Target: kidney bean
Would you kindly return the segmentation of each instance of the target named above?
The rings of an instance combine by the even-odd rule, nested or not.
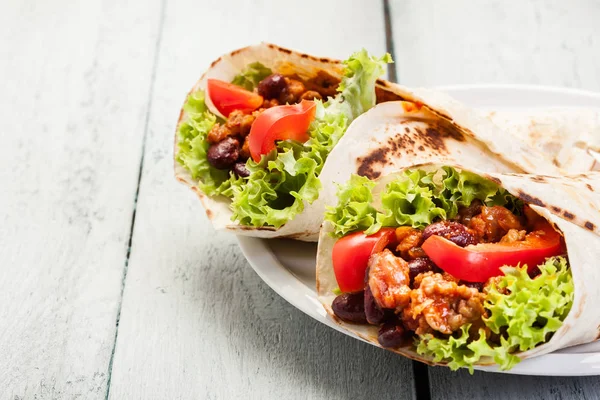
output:
[[[335,315],[344,321],[356,323],[367,323],[367,319],[365,314],[364,301],[364,292],[362,291],[357,293],[343,293],[335,298],[332,304],[332,308]]]
[[[410,282],[412,283],[417,275],[430,271],[434,270],[434,265],[429,258],[423,257],[412,260],[408,262]]]
[[[258,93],[266,99],[276,99],[280,97],[283,92],[287,90],[287,83],[284,77],[280,74],[272,74],[258,83],[257,89]]]
[[[396,323],[387,323],[382,325],[378,333],[378,340],[382,347],[391,348],[395,348],[400,346],[404,341],[404,328],[400,325]]]
[[[236,162],[233,167],[233,171],[237,176],[242,177],[246,177],[250,176],[250,172],[247,168],[245,162]]]
[[[469,207],[460,207],[458,211],[458,215],[456,219],[461,223],[467,225],[474,216],[480,214],[482,209],[482,205],[483,205],[481,201],[477,199],[474,199]]]
[[[216,168],[221,169],[228,169],[238,160],[240,152],[238,140],[230,137],[210,146],[207,153],[207,158],[209,163]]]
[[[364,292],[364,306],[365,314],[367,322],[373,325],[377,325],[384,321],[386,315],[384,310],[377,304],[369,286],[367,285]]]
[[[477,242],[473,234],[469,232],[465,226],[459,223],[450,221],[442,221],[430,225],[425,228],[423,232],[423,239],[425,240],[434,235],[441,236],[461,247],[464,247],[471,244],[476,244]]]

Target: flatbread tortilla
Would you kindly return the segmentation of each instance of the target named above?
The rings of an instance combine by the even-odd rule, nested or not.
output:
[[[600,279],[600,269],[596,266],[600,253],[600,173],[596,172],[564,177],[552,177],[544,175],[533,175],[506,173],[485,173],[475,169],[453,165],[457,168],[474,172],[497,183],[515,196],[530,204],[533,209],[548,220],[563,233],[567,247],[569,262],[575,286],[575,293],[572,307],[562,325],[549,341],[529,351],[517,355],[522,359],[549,353],[565,347],[591,342],[600,338],[600,309],[597,305],[600,298],[600,287],[597,283]],[[330,234],[333,230],[330,222],[326,221],[320,234],[317,256],[317,290],[318,296],[331,318],[342,327],[362,339],[380,347],[377,338],[378,326],[347,323],[337,318],[333,313],[331,305],[336,296],[333,291],[337,286],[333,268],[331,255],[333,246],[336,240]],[[432,360],[417,354],[413,346],[409,345],[392,351],[423,362],[434,364]],[[394,179],[398,175],[392,173],[378,177],[378,183],[373,191],[375,199],[386,183]],[[442,164],[426,164],[414,167],[426,170],[435,170],[441,168]],[[493,361],[488,359],[477,365],[491,365]]]
[[[403,100],[380,104],[355,120],[327,159],[320,176],[324,191],[335,189],[333,182],[343,182],[350,173],[376,174],[418,163],[443,160],[461,162],[466,157],[469,161],[465,163],[491,171],[559,173],[559,169],[540,152],[532,149],[523,142],[514,140],[497,140],[505,134],[490,120],[443,93],[425,89],[411,89],[379,79],[377,86],[378,97]],[[214,78],[229,81],[247,65],[257,61],[277,72],[285,74],[297,74],[303,78],[309,78],[322,69],[339,78],[343,70],[340,61],[308,55],[267,43],[262,43],[231,52],[215,60],[194,86],[190,92],[205,88],[207,78]],[[230,200],[223,196],[208,197],[198,188],[198,184],[182,166],[175,161],[175,178],[195,191],[205,208],[207,215],[216,229],[225,230],[236,234],[266,238],[285,237],[309,241],[317,241],[324,210],[323,195],[312,204],[304,204],[304,211],[280,228],[243,226],[231,220]],[[385,162],[376,155],[382,152],[388,155]],[[175,133],[175,158],[178,151],[178,137]],[[178,125],[187,117],[182,109]],[[340,176],[339,165],[344,165],[344,176]]]
[[[556,165],[568,173],[578,173],[593,170],[599,170],[600,166],[594,153],[600,152],[600,109],[596,108],[572,107],[561,108],[554,107],[550,108],[537,108],[517,110],[484,111],[484,115],[489,118],[501,129],[515,138],[545,154]]]

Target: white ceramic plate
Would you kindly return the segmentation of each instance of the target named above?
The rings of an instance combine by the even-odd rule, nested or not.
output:
[[[268,240],[239,236],[238,241],[243,253],[259,276],[276,292],[297,308],[322,323],[347,335],[361,339],[337,326],[327,314],[317,299],[315,284],[315,266],[316,244],[285,240]],[[538,107],[569,106],[600,107],[600,94],[577,90],[546,87],[515,85],[471,85],[467,86],[451,86],[440,88],[459,100],[474,107],[489,109],[532,108]],[[507,373],[513,374],[567,376],[600,375],[600,341],[589,344],[572,347],[553,353],[521,362]],[[495,367],[479,367],[480,370],[499,372]]]

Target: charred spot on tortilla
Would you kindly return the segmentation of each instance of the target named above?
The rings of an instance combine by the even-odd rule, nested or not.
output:
[[[240,225],[242,224],[238,225],[231,225],[226,228],[231,229],[236,229],[246,231],[273,231],[277,230],[273,227],[267,226],[256,227],[252,226]]]
[[[294,239],[298,239],[306,237],[309,237],[311,234],[312,233],[308,231],[304,231],[302,232],[291,234],[284,236],[284,238]]]
[[[546,182],[545,177],[544,177],[540,175],[533,175],[529,178],[533,181],[538,182]]]
[[[563,216],[568,219],[572,219],[571,220],[575,218],[575,215],[570,212],[569,212],[565,210],[564,212],[563,210]]]
[[[551,208],[554,212],[559,213],[562,211],[561,208],[560,208],[556,206],[551,206]]]
[[[423,142],[428,147],[439,152],[447,152],[446,143],[445,145],[446,140],[451,139],[461,142],[465,140],[463,134],[457,130],[450,127],[447,127],[441,124],[435,124],[435,125],[427,127],[424,132],[418,128],[415,129],[415,138],[419,141]]]
[[[377,86],[375,89],[376,97],[376,103],[379,104],[384,102],[395,101],[399,101],[403,100],[403,98],[397,94],[392,91],[385,89],[381,87]],[[388,86],[386,85],[381,85],[384,86]]]
[[[518,193],[518,197],[522,199],[524,201],[530,204],[533,204],[541,207],[545,207],[546,205],[539,199],[540,198],[534,197],[524,192],[520,191]]]
[[[590,221],[586,221],[584,225],[586,229],[591,230],[589,231],[593,231],[595,229],[595,225],[591,222]]]
[[[387,162],[387,150],[383,148],[379,148],[374,150],[366,156],[358,159],[359,166],[357,172],[359,176],[364,176],[370,179],[376,179],[381,175],[381,171],[376,171],[373,167],[378,164],[385,165]]]
[[[211,63],[210,68],[213,68],[217,63],[221,61],[221,57],[218,58]]]
[[[214,215],[212,211],[210,209],[206,209],[206,214],[209,219],[212,219]]]
[[[594,190],[592,186],[588,183],[587,182],[586,186],[590,191],[594,192]]]
[[[464,136],[457,130],[445,126],[441,124],[432,124],[423,130],[419,127],[413,127],[405,126],[404,131],[388,137],[385,142],[376,144],[377,148],[370,151],[367,155],[358,158],[358,175],[374,179],[381,175],[381,171],[377,171],[376,165],[385,165],[390,164],[389,158],[398,158],[410,154],[416,154],[416,150],[423,152],[431,150],[438,154],[447,153],[446,140],[453,139],[459,141],[465,141]],[[415,121],[405,120],[400,123],[410,123]],[[386,132],[389,128],[390,127],[386,127]]]
[[[487,179],[495,183],[500,186],[502,185],[502,181],[498,178],[493,176],[486,176]]]
[[[399,149],[398,147],[398,143],[396,143],[392,137],[390,137],[387,139],[387,143],[390,147],[392,152],[396,153]]]

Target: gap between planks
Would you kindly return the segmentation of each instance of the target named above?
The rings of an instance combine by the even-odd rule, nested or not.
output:
[[[383,9],[386,47],[386,51],[390,54],[395,63],[391,64],[388,64],[388,79],[393,82],[397,82],[396,56],[394,48],[394,43],[392,25],[391,14],[390,9],[389,0],[383,0]]]
[[[113,365],[118,336],[123,297],[127,277],[128,265],[130,256],[136,216],[136,211],[142,176],[144,164],[146,142],[148,134],[150,114],[152,107],[152,100],[154,91],[157,68],[160,55],[160,47],[164,31],[166,0],[161,0],[161,7],[159,25],[159,30],[155,47],[155,51],[152,69],[148,103],[146,109],[146,118],[144,124],[144,132],[142,142],[142,151],[138,173],[137,185],[134,200],[134,204],[131,221],[128,244],[124,265],[121,290],[116,320],[116,326],[112,352],[108,369],[107,389],[105,398],[108,400],[110,396],[111,382]],[[417,400],[427,400],[431,399],[427,366],[414,360],[412,364],[414,381],[414,386]],[[384,15],[385,41],[386,51],[395,59],[394,43],[390,11],[389,0],[382,0]],[[388,79],[393,82],[397,82],[397,72],[394,64],[388,64]]]
[[[397,71],[397,66],[393,35],[393,31],[389,0],[382,0],[383,6],[384,22],[386,46],[386,50],[392,57],[394,64],[388,64],[388,79],[393,82],[397,82],[398,78]],[[413,360],[412,363],[415,395],[417,400],[431,400],[431,391],[429,379],[429,369],[427,365]]]
[[[151,75],[150,87],[148,95],[148,100],[146,108],[146,117],[144,123],[144,133],[143,133],[141,154],[138,172],[138,176],[131,221],[127,249],[124,263],[121,288],[116,319],[116,326],[112,350],[107,373],[107,386],[105,399],[108,400],[110,396],[110,391],[113,365],[117,342],[122,305],[130,255],[135,224],[137,205],[144,163],[145,155],[146,142],[148,134],[150,114],[152,107],[152,99],[153,99],[157,69],[160,53],[160,48],[163,34],[166,8],[166,0],[161,0],[161,4],[157,38],[156,42]]]

